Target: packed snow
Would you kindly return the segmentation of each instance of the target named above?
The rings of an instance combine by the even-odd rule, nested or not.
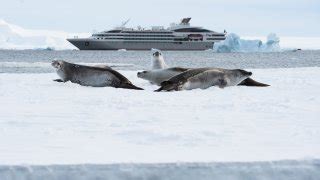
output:
[[[290,159],[294,160],[313,159],[320,159],[320,100],[319,96],[320,80],[320,68],[262,69],[252,69],[254,79],[272,85],[266,88],[250,87],[232,87],[221,89],[214,87],[204,90],[198,90],[175,92],[152,92],[158,87],[136,77],[136,71],[120,71],[136,85],[145,88],[145,91],[110,88],[100,88],[84,87],[69,82],[65,83],[59,83],[52,81],[58,77],[55,73],[32,74],[28,73],[17,74],[11,73],[2,73],[0,77],[0,164],[4,165],[17,164],[72,164],[91,163],[95,164],[120,163],[215,162],[231,162],[238,161],[243,162],[281,160]]]
[[[62,31],[42,30],[38,30],[28,29],[9,23],[4,20],[0,19],[0,49],[47,49],[51,50],[72,49],[78,49],[65,39],[75,36],[80,37],[88,37],[92,34],[88,33],[73,33]],[[281,37],[281,42],[279,37],[272,33],[267,36],[267,38],[263,37],[242,37],[242,38],[238,35],[233,33],[229,33],[226,40],[215,44],[214,49],[218,52],[261,52],[280,51],[280,44],[282,49],[295,49],[299,48],[306,49],[320,49],[320,37]]]

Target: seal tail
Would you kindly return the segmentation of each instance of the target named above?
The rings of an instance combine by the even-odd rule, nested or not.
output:
[[[161,87],[158,89],[153,91],[155,92],[159,92],[163,90],[163,87]]]
[[[118,88],[132,89],[137,90],[143,90],[145,89],[136,86],[132,84],[126,84],[128,83],[122,85]]]
[[[153,92],[159,92],[164,90],[167,91],[175,90],[175,88],[174,84],[173,84],[169,81],[165,81],[161,83],[161,87]]]
[[[270,86],[270,85],[258,82],[250,78],[248,78],[242,81],[242,82],[237,85],[242,86],[251,86],[262,87],[266,87]]]

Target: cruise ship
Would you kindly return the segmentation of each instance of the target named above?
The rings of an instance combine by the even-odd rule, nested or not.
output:
[[[200,27],[192,26],[190,24],[191,18],[183,18],[179,24],[173,23],[167,28],[160,26],[154,26],[150,29],[144,29],[140,27],[136,29],[124,27],[128,21],[122,24],[122,26],[110,30],[92,34],[92,36],[88,38],[80,38],[74,37],[67,40],[81,50],[118,50],[122,49],[129,50],[149,50],[153,48],[163,50],[203,50],[212,49],[215,42],[225,40],[226,36],[226,31],[220,33]]]

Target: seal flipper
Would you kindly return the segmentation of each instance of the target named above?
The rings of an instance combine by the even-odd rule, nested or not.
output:
[[[60,79],[56,79],[52,81],[61,82],[66,82]]]
[[[145,89],[136,86],[130,83],[125,83],[121,84],[118,88],[131,89],[139,90],[143,90]]]
[[[161,87],[158,89],[153,91],[156,92],[161,92],[163,89],[163,87]]]
[[[176,90],[176,88],[172,82],[168,81],[164,81],[161,83],[161,87],[153,92],[159,92],[163,90],[167,91]]]
[[[258,82],[250,78],[248,78],[242,81],[242,82],[237,85],[240,86],[253,86],[262,87],[266,87],[270,86],[270,85]]]

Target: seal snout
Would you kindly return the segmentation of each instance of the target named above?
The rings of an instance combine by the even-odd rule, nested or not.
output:
[[[143,72],[139,72],[138,71],[137,76],[140,77],[148,71],[141,71]]]
[[[158,57],[162,54],[161,53],[157,51],[153,54],[153,56]]]
[[[55,60],[54,59],[51,63],[51,65],[55,68],[59,68],[60,66],[60,65],[59,61]]]
[[[243,76],[251,76],[252,74],[252,72],[247,71],[240,69],[238,69]]]

